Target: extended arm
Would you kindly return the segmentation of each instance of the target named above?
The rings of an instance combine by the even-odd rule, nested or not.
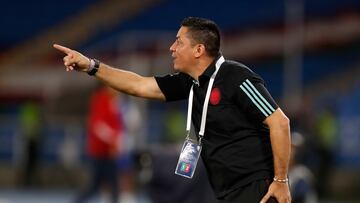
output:
[[[99,69],[95,76],[103,82],[117,90],[127,94],[139,97],[147,98],[152,99],[165,100],[165,97],[161,91],[154,77],[144,77],[132,72],[113,68],[103,63],[100,63]],[[53,47],[67,55],[63,59],[67,71],[75,70],[83,72],[87,71],[90,64],[89,59],[80,53],[76,51],[60,45],[54,44]]]

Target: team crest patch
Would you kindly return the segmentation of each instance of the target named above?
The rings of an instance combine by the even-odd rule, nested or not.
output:
[[[216,105],[219,104],[219,103],[221,99],[221,93],[219,88],[213,88],[210,95],[210,102],[212,105]]]

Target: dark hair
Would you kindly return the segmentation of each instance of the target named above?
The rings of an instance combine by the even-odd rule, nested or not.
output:
[[[187,27],[189,30],[190,38],[197,43],[205,44],[204,45],[207,52],[210,56],[214,57],[218,56],[220,47],[220,32],[218,27],[215,22],[212,21],[207,19],[196,17],[187,17],[182,21],[181,26]]]

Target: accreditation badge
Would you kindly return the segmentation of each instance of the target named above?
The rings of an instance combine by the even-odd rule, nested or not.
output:
[[[175,174],[191,179],[193,177],[202,148],[203,147],[199,144],[195,143],[194,141],[190,139],[186,139],[183,145],[179,159],[177,165],[175,172]]]

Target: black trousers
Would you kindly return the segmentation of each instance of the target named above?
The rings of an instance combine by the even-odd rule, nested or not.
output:
[[[221,199],[220,198],[219,203],[259,203],[262,198],[264,197],[268,190],[271,181],[267,179],[263,179],[265,180],[258,180],[239,188],[236,190],[230,193]],[[268,202],[269,203],[277,203],[276,199],[274,198],[270,198]]]

